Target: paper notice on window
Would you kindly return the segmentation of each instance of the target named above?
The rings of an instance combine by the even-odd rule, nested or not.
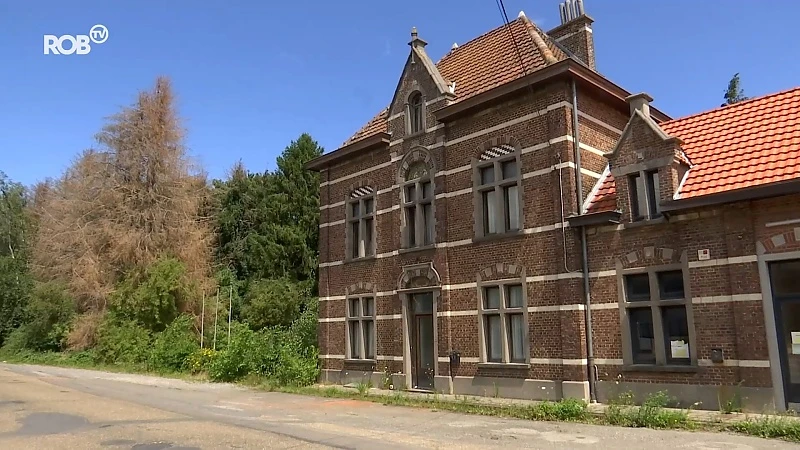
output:
[[[682,340],[675,340],[671,342],[671,358],[678,358],[689,359],[689,344]]]
[[[791,351],[793,355],[800,355],[800,332],[791,332]]]

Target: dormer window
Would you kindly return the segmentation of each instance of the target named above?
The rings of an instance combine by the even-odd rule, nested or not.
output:
[[[424,130],[424,113],[423,109],[424,107],[422,95],[420,92],[416,92],[409,97],[408,110],[408,116],[409,134],[413,134],[418,133]]]
[[[650,171],[639,172],[629,176],[629,184],[631,211],[631,221],[638,221],[659,218],[661,215],[659,204],[660,195],[659,188],[659,176],[657,170],[648,170]]]

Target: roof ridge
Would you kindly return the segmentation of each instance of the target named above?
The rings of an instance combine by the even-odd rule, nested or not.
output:
[[[800,91],[800,86],[795,86],[795,87],[780,91],[766,94],[761,96],[755,97],[728,105],[724,105],[714,108],[684,116],[660,123],[659,126],[669,125],[676,122],[701,116],[715,112],[738,107],[751,103],[769,98],[787,94],[796,91]]]
[[[485,32],[469,40],[456,48],[451,50],[444,55],[435,63],[437,66],[445,59],[461,51],[466,48],[471,44],[476,41],[488,35],[500,30],[504,27],[509,26],[514,23],[522,20],[524,16],[523,17],[519,17],[511,21],[507,24],[503,23],[503,24]]]

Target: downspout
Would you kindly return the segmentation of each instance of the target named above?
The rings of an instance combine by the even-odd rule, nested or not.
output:
[[[593,335],[591,311],[591,303],[588,261],[588,252],[585,226],[580,226],[581,258],[583,278],[585,329],[587,353],[587,372],[589,383],[590,402],[597,403],[593,345]],[[576,188],[578,213],[583,215],[583,190],[581,172],[580,137],[579,132],[577,86],[573,77],[571,82],[572,94],[572,117],[573,139],[576,169]]]

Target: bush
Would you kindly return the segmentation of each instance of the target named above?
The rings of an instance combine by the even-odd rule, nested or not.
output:
[[[150,366],[158,370],[167,371],[180,371],[187,367],[189,356],[199,349],[198,337],[194,331],[193,318],[187,315],[181,315],[175,320],[162,332],[157,335],[155,339],[150,357]]]
[[[23,349],[38,351],[60,351],[64,346],[66,336],[69,330],[69,325],[75,313],[75,304],[62,285],[55,283],[44,283],[36,286],[31,295],[29,304],[25,312],[25,323],[15,330],[8,336],[6,346],[9,351],[19,351]]]
[[[99,362],[110,364],[139,364],[147,362],[150,352],[152,339],[149,332],[134,321],[119,318],[109,315],[99,328],[97,345],[94,350]]]
[[[800,421],[793,417],[773,416],[766,416],[766,417],[755,419],[749,419],[745,421],[731,423],[724,428],[727,430],[765,438],[780,438],[800,442]]]
[[[187,358],[186,368],[193,374],[197,374],[203,372],[207,372],[218,355],[217,351],[207,348],[198,349]]]
[[[0,347],[4,346],[6,337],[23,323],[25,307],[28,303],[31,289],[31,284],[25,263],[21,258],[13,258],[5,256],[0,256]]]
[[[69,332],[66,338],[66,344],[68,349],[74,351],[81,351],[93,348],[96,344],[98,337],[99,328],[105,317],[105,314],[101,312],[88,312],[78,316],[74,319]]]
[[[664,409],[671,402],[666,392],[661,391],[648,396],[641,406],[633,406],[633,397],[631,393],[621,395],[619,399],[611,403],[606,411],[606,419],[609,424],[630,427],[665,428],[691,427],[692,423],[687,411],[679,411]]]
[[[316,348],[318,344],[317,328],[318,322],[318,312],[319,302],[317,297],[308,300],[305,309],[298,319],[293,322],[290,328],[290,334],[301,342],[299,345],[303,348]]]
[[[156,332],[162,331],[177,317],[180,312],[185,310],[194,293],[193,287],[186,277],[186,269],[183,263],[176,259],[170,258],[161,258],[149,267],[141,274],[135,272],[128,275],[119,285],[111,298],[112,311],[124,318],[136,321],[149,330]]]
[[[211,363],[208,372],[211,380],[228,382],[238,380],[250,374],[267,378],[281,385],[303,386],[313,383],[319,374],[316,349],[312,347],[305,347],[300,339],[287,330],[273,328],[255,332],[238,323],[233,326],[231,343],[225,350],[218,353]]]
[[[272,279],[268,280],[259,280],[251,283],[248,287],[242,312],[242,318],[249,324],[252,329],[256,330],[273,326],[288,326],[298,318],[302,301],[300,290],[294,282],[286,279]]]

